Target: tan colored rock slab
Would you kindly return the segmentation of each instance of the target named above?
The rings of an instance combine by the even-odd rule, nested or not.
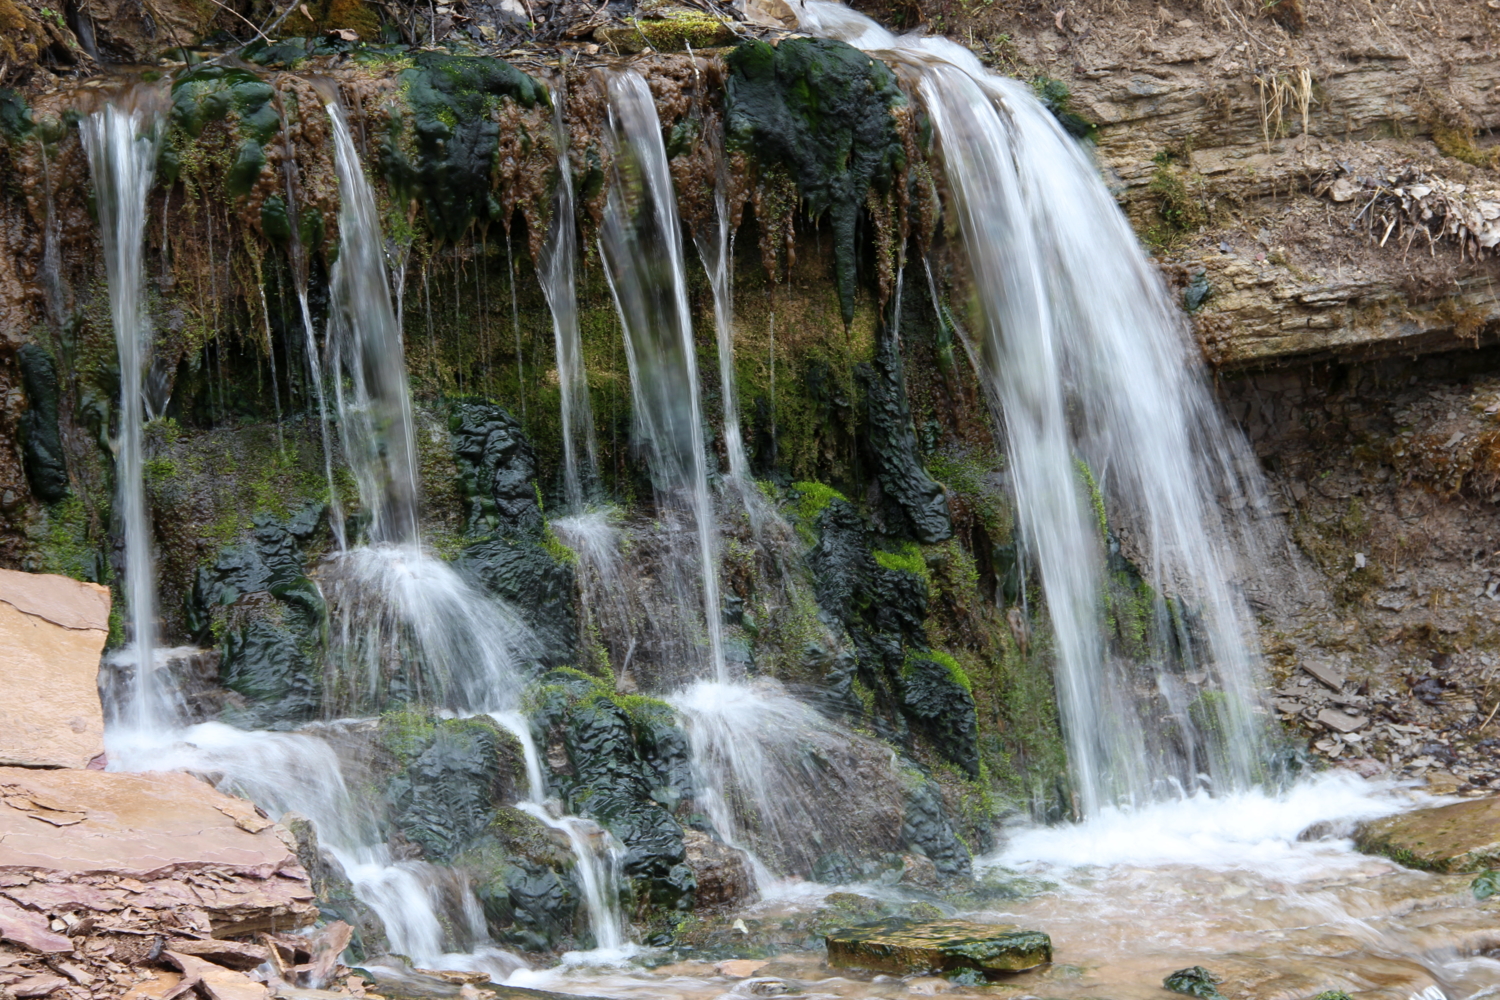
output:
[[[892,972],[899,974],[972,970],[988,975],[1027,970],[1052,961],[1052,946],[1048,934],[1007,925],[990,925],[958,920],[920,922],[896,918],[834,931],[824,937],[830,966]]]
[[[714,966],[716,973],[729,979],[745,979],[750,977],[768,964],[768,960],[744,959],[721,961]]]
[[[305,871],[275,825],[251,833],[244,822],[248,806],[187,773],[126,774],[95,771],[0,768],[0,893],[0,897],[37,914],[88,910],[102,927],[151,924],[150,914],[171,915],[174,930],[218,937],[295,928],[311,922],[317,913]]]
[[[182,970],[184,977],[210,1000],[265,1000],[271,993],[265,984],[253,980],[244,974],[217,965],[203,959],[173,951],[165,951],[162,956]]]
[[[1467,873],[1500,867],[1500,797],[1486,797],[1433,808],[1417,810],[1365,823],[1356,831],[1356,844],[1362,852],[1382,855],[1408,867],[1442,873]]]
[[[36,767],[83,768],[103,752],[103,718],[97,688],[100,657],[107,637],[109,597],[105,588],[64,577],[0,570],[0,764]]]

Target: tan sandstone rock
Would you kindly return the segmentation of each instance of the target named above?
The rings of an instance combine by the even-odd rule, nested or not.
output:
[[[97,686],[100,655],[107,637],[110,600],[108,588],[60,576],[0,570],[0,764],[33,767],[83,768],[103,752],[103,720]]]
[[[1467,873],[1500,866],[1500,797],[1491,796],[1428,809],[1422,809],[1364,823],[1355,834],[1356,846],[1365,853],[1380,854],[1409,867],[1443,873]]]
[[[313,922],[317,912],[306,873],[274,825],[252,833],[236,820],[237,801],[186,773],[121,774],[97,771],[0,768],[0,896],[41,917],[89,913],[102,934],[115,927],[219,937],[288,930]],[[17,943],[46,948],[46,939],[22,940]],[[12,937],[0,921],[0,936]]]

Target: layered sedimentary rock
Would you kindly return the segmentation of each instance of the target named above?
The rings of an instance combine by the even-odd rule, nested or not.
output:
[[[0,570],[0,765],[82,768],[103,754],[103,720],[96,680],[109,625],[110,595],[105,587],[60,576]]]

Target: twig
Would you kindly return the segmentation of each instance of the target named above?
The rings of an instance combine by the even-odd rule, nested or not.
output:
[[[237,11],[218,0],[210,0],[211,3],[237,17],[247,25],[263,40],[269,44],[270,40],[254,23],[250,21]]]
[[[1495,707],[1491,709],[1489,715],[1480,726],[1476,732],[1482,731],[1496,715],[1497,711],[1500,711],[1500,700],[1497,700]]]

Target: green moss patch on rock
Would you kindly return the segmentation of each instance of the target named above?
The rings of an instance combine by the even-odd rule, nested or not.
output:
[[[398,193],[420,202],[432,233],[441,241],[459,240],[473,223],[505,222],[502,202],[495,196],[497,151],[501,133],[499,111],[508,102],[528,109],[549,104],[545,86],[502,60],[486,56],[463,56],[425,50],[412,56],[413,65],[397,74],[402,113],[393,114],[381,157],[390,182]],[[538,142],[542,136],[526,136],[527,142]]]
[[[744,40],[725,57],[730,70],[725,89],[726,125],[729,144],[767,162],[788,169],[809,212],[815,217],[828,213],[833,227],[836,277],[844,321],[854,318],[856,222],[872,187],[885,191],[907,158],[892,111],[907,102],[885,64],[843,42],[829,39],[788,38],[774,47],[760,40]]]
[[[1052,961],[1052,944],[1046,933],[1003,925],[989,925],[953,920],[918,923],[898,918],[834,931],[825,936],[830,966],[865,969],[903,974],[923,972],[959,973],[968,969],[985,976],[1028,970]]]
[[[273,102],[275,91],[270,85],[248,70],[212,64],[186,73],[173,84],[171,118],[174,135],[161,151],[163,179],[174,183],[185,169],[190,172],[199,167],[195,145],[210,125],[223,121],[232,123],[232,137],[221,154],[225,171],[225,189],[230,196],[241,198],[248,196],[255,186],[267,161],[264,147],[280,129],[280,117]]]

